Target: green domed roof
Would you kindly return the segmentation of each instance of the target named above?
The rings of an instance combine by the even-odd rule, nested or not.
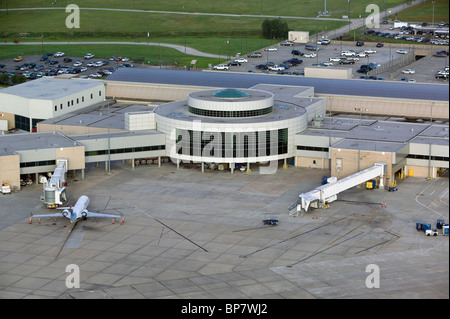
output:
[[[212,95],[215,96],[213,97],[228,99],[232,99],[245,98],[250,96],[249,94],[243,91],[235,89],[226,89],[218,91]]]

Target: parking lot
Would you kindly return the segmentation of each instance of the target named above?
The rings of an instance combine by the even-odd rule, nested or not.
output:
[[[364,46],[356,46],[356,42],[353,43],[332,41],[329,45],[317,45],[320,51],[312,51],[305,49],[305,44],[295,44],[291,46],[282,46],[270,47],[270,51],[262,50],[260,58],[254,58],[243,56],[248,62],[237,66],[230,66],[228,71],[237,72],[249,72],[279,74],[294,76],[302,76],[305,67],[317,66],[325,68],[343,67],[352,69],[352,78],[357,79],[366,74],[356,72],[363,65],[368,65],[372,62],[387,71],[375,75],[382,80],[388,80],[399,81],[403,78],[411,79],[418,82],[433,83],[448,83],[448,80],[434,78],[436,74],[439,70],[444,70],[448,63],[448,57],[436,57],[432,55],[438,51],[449,50],[445,47],[431,44],[428,48],[429,56],[416,62],[412,59],[409,63],[400,63],[400,59],[405,60],[405,54],[396,53],[399,50],[405,50],[410,53],[415,49],[414,44],[406,45],[383,44],[383,47],[377,47],[377,42],[364,43]],[[342,65],[337,62],[331,61],[332,66],[323,66],[324,62],[330,63],[330,59],[339,58],[342,51],[349,51],[350,49],[358,53],[368,50],[375,51],[377,53],[371,53],[364,57],[359,57],[355,63]],[[255,66],[269,63],[269,65],[279,65],[292,58],[298,58],[304,62],[299,65],[290,67],[284,71],[258,70]],[[306,54],[317,53],[312,57],[291,54],[295,50]],[[411,68],[411,64],[416,74],[404,74],[400,71]]]
[[[321,170],[289,167],[271,175],[259,175],[257,169],[249,175],[240,172],[202,171],[195,165],[183,165],[178,171],[174,163],[139,166],[132,170],[129,165],[113,162],[111,174],[106,174],[103,167],[87,166],[84,182],[75,177],[68,179],[68,194],[72,202],[85,193],[91,198],[90,211],[110,210],[124,214],[125,224],[113,223],[109,220],[82,220],[67,237],[72,225],[65,218],[28,221],[31,213],[50,213],[39,200],[42,190],[42,185],[25,186],[22,191],[0,197],[0,298],[231,298],[418,298],[448,298],[449,240],[445,236],[429,237],[414,228],[417,221],[433,223],[442,216],[448,221],[448,178],[443,177],[429,181],[414,177],[399,181],[397,192],[354,188],[339,195],[339,199],[327,209],[314,210],[301,216],[289,217],[288,207],[300,194],[318,186],[325,172]],[[371,289],[366,286],[366,266],[376,264],[380,270],[380,288]],[[66,287],[66,265],[78,265],[80,269],[80,288]],[[280,220],[279,226],[267,226],[261,222],[272,215]]]
[[[27,79],[31,80],[45,76],[53,76],[61,74],[76,74],[83,78],[100,78],[110,74],[121,67],[134,67],[134,64],[130,63],[127,57],[111,57],[107,59],[101,59],[97,58],[92,54],[81,57],[75,57],[67,56],[63,53],[59,52],[49,52],[42,55],[37,55],[18,57],[11,59],[0,61],[0,73],[6,73],[11,76],[15,74],[24,75]]]

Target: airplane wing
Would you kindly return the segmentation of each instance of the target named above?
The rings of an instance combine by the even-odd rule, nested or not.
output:
[[[32,213],[31,217],[35,218],[35,217],[39,218],[48,217],[65,217],[60,213],[52,213],[54,214],[49,214],[33,215]]]
[[[91,217],[104,218],[122,218],[122,216],[116,215],[107,214],[91,212],[88,212],[87,215],[87,217]]]

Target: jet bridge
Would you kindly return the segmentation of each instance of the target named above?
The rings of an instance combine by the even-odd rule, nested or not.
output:
[[[44,184],[43,196],[41,196],[41,200],[45,203],[48,208],[55,208],[63,205],[63,202],[67,200],[66,195],[65,178],[68,167],[68,160],[64,158],[57,160],[57,166],[54,172],[49,181]]]
[[[370,180],[379,177],[380,181],[379,187],[383,187],[383,177],[386,172],[386,163],[382,162],[374,163],[374,166],[361,171],[339,180],[335,177],[328,177],[327,184],[320,186],[309,192],[300,194],[298,200],[290,207],[292,215],[294,209],[298,211],[302,210],[306,211],[310,208],[319,208],[326,204],[327,204],[336,200],[338,194],[346,190]]]

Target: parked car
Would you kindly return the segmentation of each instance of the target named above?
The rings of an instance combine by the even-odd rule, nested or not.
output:
[[[362,41],[357,41],[356,44],[356,46],[364,46],[364,42]]]
[[[74,63],[74,67],[77,67],[82,65],[82,61],[79,60]]]
[[[305,47],[306,50],[315,51],[319,51],[320,49],[317,45],[311,44],[306,44]]]
[[[287,40],[282,42],[279,44],[282,46],[293,46],[294,44],[294,42],[292,41]]]
[[[316,44],[327,45],[331,43],[331,40],[327,39],[322,39],[316,42],[318,43]]]
[[[333,63],[328,61],[325,61],[318,64],[321,66],[325,66],[330,67],[328,66],[333,66]]]
[[[285,70],[285,67],[284,67],[280,65],[273,65],[275,66],[270,66],[268,69],[272,71],[281,71]]]
[[[368,49],[364,51],[366,54],[375,54],[376,52],[376,50]]]
[[[260,65],[256,65],[255,68],[261,70],[266,70],[268,69],[267,65],[263,64],[258,64]]]
[[[88,53],[84,56],[84,59],[92,59],[94,56],[94,54]]]
[[[56,52],[53,56],[56,58],[65,56],[65,53],[63,52]]]
[[[339,62],[339,64],[354,64],[355,62],[356,61],[345,59],[341,59]]]
[[[234,61],[240,63],[246,63],[249,61],[247,59],[243,58],[237,58],[239,59],[235,59]]]
[[[330,60],[328,61],[333,62],[339,62],[343,59],[339,57],[332,57],[328,59]]]
[[[348,57],[357,55],[357,53],[355,51],[351,50],[347,50],[345,51],[341,51],[341,55],[344,56]]]
[[[252,58],[257,58],[262,57],[262,53],[260,52],[255,52],[248,54],[247,57]]]
[[[63,62],[67,63],[72,62],[72,58],[66,57],[63,59]]]
[[[304,57],[311,58],[313,58],[317,56],[317,54],[313,52],[308,53],[304,54]]]
[[[236,61],[233,61],[229,63],[226,65],[231,66],[239,66],[242,64]]]
[[[264,49],[266,50],[264,51],[272,52],[276,52],[278,49],[275,47],[269,47]]]
[[[292,55],[296,55],[303,56],[304,54],[304,53],[298,50],[292,50],[291,53]]]
[[[384,46],[384,44],[382,43],[377,43],[376,47],[378,47],[379,48]]]
[[[14,58],[14,62],[20,62],[24,59],[23,58],[22,56],[17,56],[19,57]]]
[[[415,71],[411,69],[405,69],[401,71],[402,73],[407,74],[415,74]]]
[[[293,58],[291,59],[290,59],[286,61],[282,62],[285,63],[289,63],[294,66],[304,63],[302,62],[304,61],[297,58]]]
[[[48,56],[45,55],[41,57],[40,60],[41,61],[47,61],[48,60]]]
[[[229,66],[225,64],[220,64],[215,66],[214,65],[214,70],[228,70],[229,68]]]

